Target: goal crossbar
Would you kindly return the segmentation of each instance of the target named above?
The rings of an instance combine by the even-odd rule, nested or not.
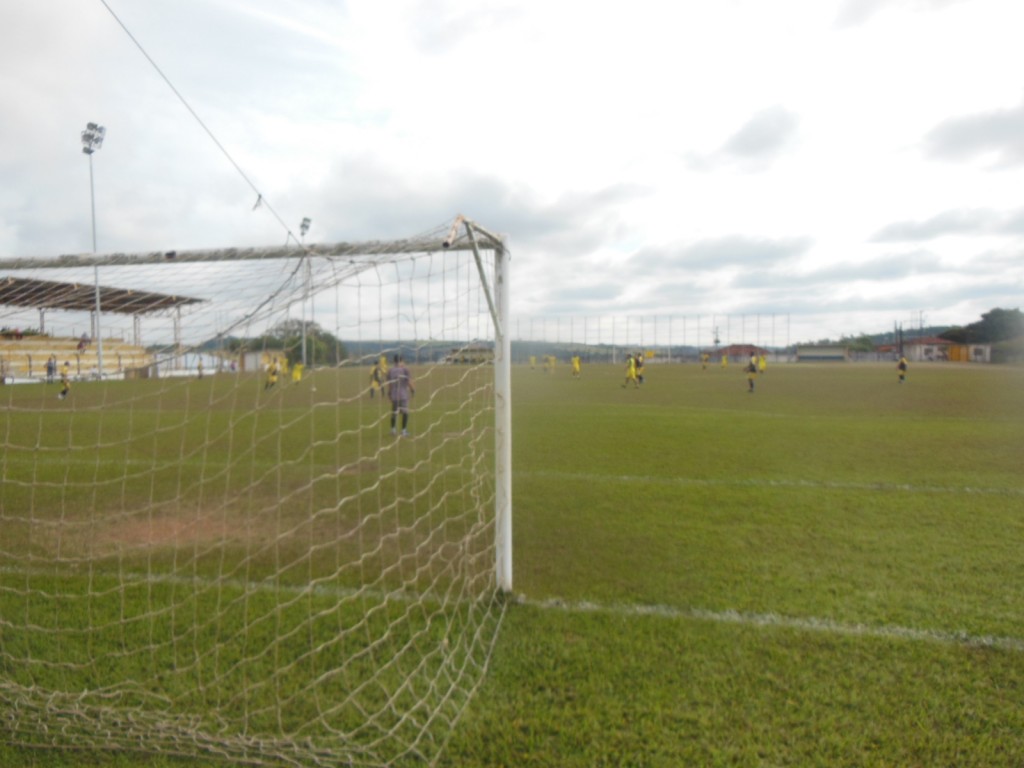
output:
[[[359,263],[366,264],[398,254],[433,253],[444,251],[474,251],[480,246],[468,236],[449,239],[434,235],[386,241],[346,242],[255,247],[153,251],[99,254],[74,254],[48,258],[36,257],[0,259],[0,270],[47,269],[65,269],[75,267],[118,266],[191,262],[223,262],[228,261],[298,259],[309,257],[337,258],[342,257],[359,257]],[[486,240],[484,247],[504,250],[503,239],[474,226],[472,231],[483,233]]]

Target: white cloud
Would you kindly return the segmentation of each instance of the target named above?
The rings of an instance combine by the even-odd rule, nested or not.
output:
[[[932,157],[954,161],[981,158],[990,162],[995,168],[1010,168],[1024,165],[1024,103],[1014,108],[991,110],[982,113],[948,118],[932,129],[925,138],[925,148]]]
[[[951,235],[976,236],[1001,235],[1024,236],[1024,208],[1007,211],[998,211],[974,208],[943,211],[923,221],[907,221],[891,223],[880,229],[872,239],[879,242],[900,241],[923,241]]]
[[[1024,6],[993,0],[967,2],[836,0],[729,0],[721,3],[599,2],[500,0],[295,1],[286,6],[266,0],[163,0],[111,6],[220,143],[216,145],[101,4],[53,0],[12,5],[0,30],[0,139],[8,150],[0,156],[0,257],[81,252],[90,248],[88,168],[76,135],[90,119],[108,126],[108,144],[94,157],[99,249],[125,251],[275,244],[286,237],[272,210],[289,226],[310,215],[317,241],[396,237],[422,232],[460,212],[512,237],[516,312],[589,311],[736,312],[849,306],[885,325],[893,314],[933,305],[933,316],[981,312],[1024,278],[1024,267],[1008,255],[1024,251],[1019,192],[1024,155],[1018,44]],[[893,253],[893,244],[928,245],[909,259]],[[251,210],[258,192],[268,204]]]
[[[887,10],[898,9],[907,9],[919,11],[937,10],[964,0],[845,0],[840,5],[836,21],[840,26],[857,25],[865,23],[877,14]]]

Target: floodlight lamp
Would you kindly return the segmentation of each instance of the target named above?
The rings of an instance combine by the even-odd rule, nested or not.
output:
[[[105,135],[105,127],[93,122],[88,122],[85,130],[81,132],[81,138],[83,146],[83,153],[91,155],[97,150],[101,148]]]

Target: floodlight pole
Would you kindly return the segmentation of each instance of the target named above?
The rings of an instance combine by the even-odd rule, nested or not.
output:
[[[96,227],[95,202],[94,187],[94,182],[92,150],[87,152],[89,167],[90,190],[91,212],[92,253],[96,254],[97,250]],[[83,153],[87,150],[83,146]]]
[[[101,148],[105,135],[105,128],[91,121],[81,133],[82,151],[88,156],[89,165],[92,235],[92,246],[93,254],[97,253],[94,181],[92,155]],[[102,381],[103,373],[103,355],[101,325],[101,295],[98,269],[98,265],[94,265],[95,303],[95,315],[94,332],[97,354],[97,376]]]
[[[95,339],[97,355],[97,375],[101,381],[103,377],[103,348],[101,328],[101,302],[98,266],[94,266],[95,302]]]

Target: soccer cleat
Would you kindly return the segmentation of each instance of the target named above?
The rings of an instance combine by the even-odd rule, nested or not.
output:
[[[409,433],[407,429],[403,429],[401,433],[402,436],[407,437],[409,436]]]
[[[395,428],[391,428],[391,435],[394,436],[397,434]]]

